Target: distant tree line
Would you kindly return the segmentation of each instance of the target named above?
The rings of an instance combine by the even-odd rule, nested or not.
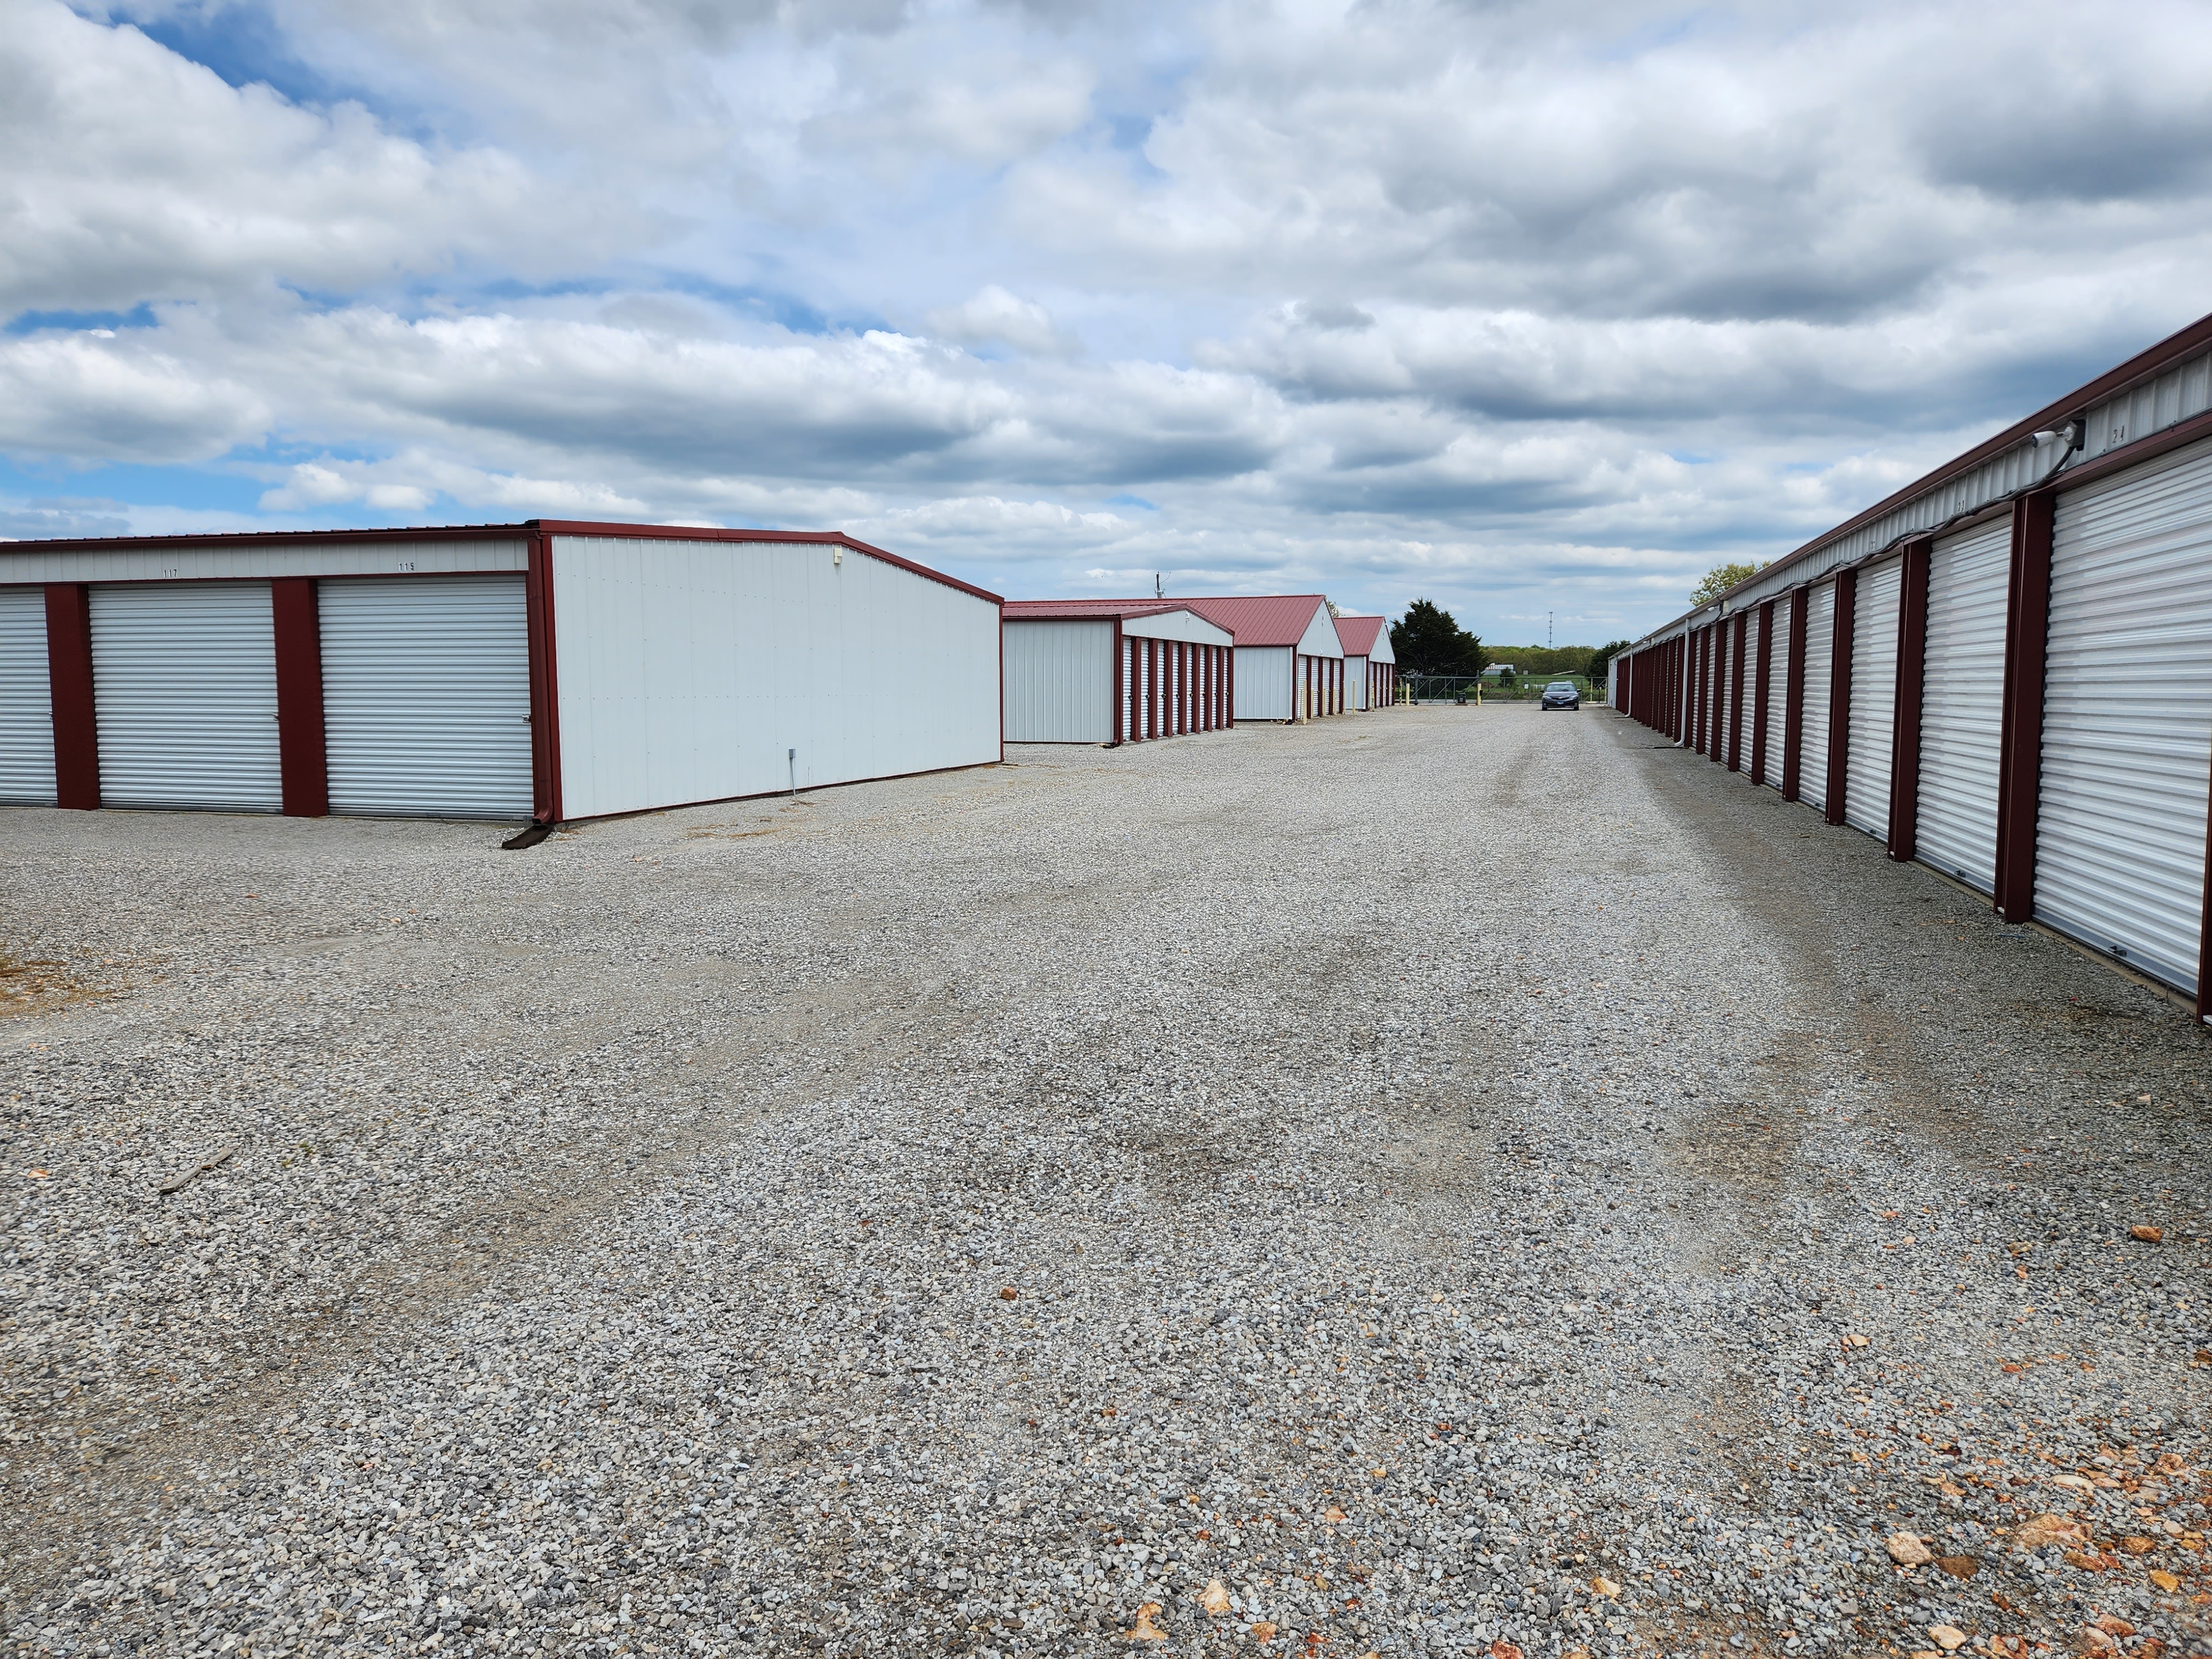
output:
[[[1602,683],[1613,655],[1631,642],[1621,639],[1600,647],[1486,647],[1480,638],[1459,626],[1452,614],[1425,599],[1410,604],[1403,617],[1389,624],[1389,637],[1401,676],[1479,676],[1493,663],[1510,663],[1523,678],[1556,678],[1576,674]]]

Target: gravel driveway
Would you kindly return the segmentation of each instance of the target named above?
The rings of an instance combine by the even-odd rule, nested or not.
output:
[[[1017,748],[1001,768],[589,825],[511,854],[484,826],[33,811],[0,814],[5,1564],[0,1626],[23,1653],[453,1653],[1615,1655],[2209,1650],[2205,1032],[2169,999],[2118,974],[1610,714],[1431,708],[1102,750]]]

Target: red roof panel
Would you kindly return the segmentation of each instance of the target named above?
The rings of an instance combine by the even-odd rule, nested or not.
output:
[[[1340,617],[1335,619],[1335,626],[1342,648],[1347,656],[1365,656],[1370,654],[1376,640],[1387,618],[1380,617]]]
[[[1297,645],[1311,623],[1316,611],[1326,604],[1322,595],[1240,596],[1182,599],[1179,603],[1231,632],[1240,647],[1287,647]]]
[[[1125,618],[1166,613],[1192,608],[1179,601],[1156,599],[1062,599],[1005,602],[1003,611],[1007,619],[1098,619]]]

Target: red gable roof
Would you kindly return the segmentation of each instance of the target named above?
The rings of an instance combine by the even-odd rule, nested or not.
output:
[[[1370,653],[1377,635],[1387,619],[1382,617],[1340,617],[1335,619],[1335,627],[1343,649],[1347,656],[1365,656]]]
[[[1292,647],[1302,640],[1316,611],[1326,604],[1322,595],[1246,596],[1183,599],[1179,603],[1233,634],[1237,645],[1248,647]]]
[[[1095,619],[1127,618],[1165,613],[1193,608],[1176,600],[1078,599],[1006,601],[1002,608],[1006,619]]]

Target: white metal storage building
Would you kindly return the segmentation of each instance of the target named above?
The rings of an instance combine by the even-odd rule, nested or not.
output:
[[[2195,998],[2199,1017],[2212,1018],[2212,928],[2208,928],[2208,813],[2212,811],[2212,317],[2206,318],[2008,429],[1615,657],[1613,704],[1701,753],[1884,842],[1892,858],[1920,860],[1987,894],[2007,921],[2038,921]]]
[[[1299,595],[1189,599],[1178,601],[1235,635],[1235,720],[1260,721],[1299,720],[1345,713],[1344,651],[1323,595]]]
[[[1385,617],[1335,617],[1335,629],[1344,653],[1347,704],[1352,710],[1364,711],[1389,707],[1394,700],[1395,665]]]
[[[1006,739],[1010,742],[1082,742],[1108,746],[1221,728],[1233,720],[1235,665],[1232,635],[1177,601],[1052,600],[1006,602],[1003,616]]]
[[[557,821],[997,762],[1002,748],[998,597],[841,535],[536,521],[477,527],[0,544],[0,801],[90,808],[102,805]]]

